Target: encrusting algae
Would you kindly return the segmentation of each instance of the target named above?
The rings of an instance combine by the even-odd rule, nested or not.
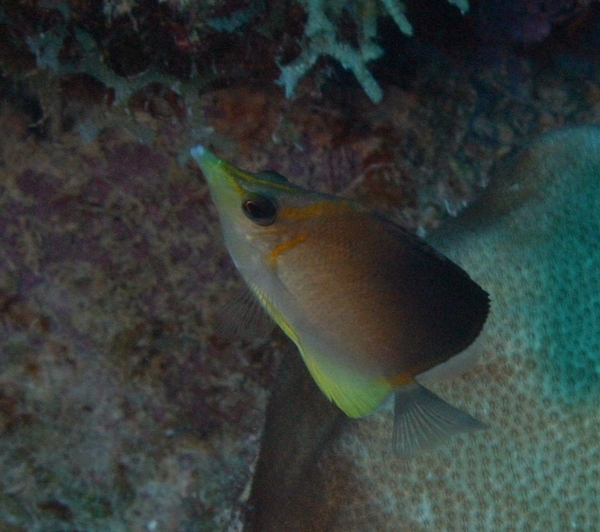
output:
[[[362,417],[376,410],[390,394],[395,393],[394,448],[398,454],[410,455],[437,445],[453,434],[484,428],[484,424],[447,403],[418,383],[415,377],[465,350],[481,332],[489,311],[489,295],[461,268],[428,245],[379,214],[345,199],[308,191],[292,184],[275,172],[247,173],[221,160],[199,145],[191,151],[208,181],[212,197],[218,209],[226,244],[235,264],[252,292],[267,312],[297,346],[312,376],[325,395],[350,417]]]

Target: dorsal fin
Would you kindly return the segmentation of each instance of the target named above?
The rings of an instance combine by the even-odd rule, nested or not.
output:
[[[257,173],[256,176],[267,181],[277,183],[285,184],[289,184],[289,181],[283,176],[276,171],[267,169]]]

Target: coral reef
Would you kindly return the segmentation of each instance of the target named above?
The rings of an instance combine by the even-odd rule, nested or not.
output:
[[[83,74],[94,78],[109,90],[114,101],[125,103],[136,91],[157,82],[193,99],[199,89],[219,86],[241,80],[282,85],[288,98],[295,94],[299,82],[310,72],[317,87],[332,77],[332,63],[321,58],[330,58],[352,73],[372,102],[381,102],[385,90],[367,64],[395,57],[404,46],[396,36],[388,42],[381,38],[380,26],[387,18],[403,35],[413,35],[414,29],[405,12],[405,4],[398,0],[355,0],[348,2],[333,0],[301,0],[272,5],[260,0],[241,2],[223,0],[212,2],[117,2],[95,3],[59,2],[21,7],[8,3],[0,7],[0,40],[6,52],[0,54],[0,66],[15,75],[27,76],[34,68],[49,69],[59,76]],[[554,25],[584,16],[593,0],[505,2],[486,0],[477,3],[470,25],[484,42],[540,41],[547,37]],[[419,31],[424,31],[429,23],[437,34],[448,14],[433,4],[424,7],[417,3],[407,2],[409,10],[418,14]],[[448,0],[464,15],[470,9],[467,0]]]
[[[221,306],[240,286],[220,239],[216,215],[199,171],[187,162],[190,145],[200,142],[252,172],[268,166],[307,188],[348,195],[385,212],[405,226],[426,236],[446,215],[458,213],[481,192],[496,161],[542,131],[564,124],[600,122],[600,70],[595,52],[598,42],[597,3],[558,26],[541,45],[513,46],[509,62],[499,63],[479,54],[480,39],[469,31],[478,20],[443,1],[405,2],[415,36],[405,39],[382,2],[369,2],[382,16],[372,42],[386,52],[368,70],[385,96],[374,106],[352,74],[323,54],[296,87],[293,101],[274,82],[282,74],[277,64],[290,65],[311,42],[305,38],[308,3],[231,0],[150,2],[112,0],[103,2],[0,2],[0,121],[4,133],[0,153],[0,527],[11,532],[121,530],[141,531],[240,530],[252,505],[260,511],[263,532],[277,507],[301,528],[309,514],[315,529],[340,528],[370,530],[390,512],[414,524],[410,515],[397,512],[397,500],[410,503],[421,523],[440,521],[439,515],[458,515],[470,481],[497,494],[491,510],[500,529],[509,529],[515,518],[509,511],[515,496],[493,484],[481,463],[453,471],[433,457],[411,464],[393,464],[378,431],[390,435],[386,414],[352,425],[341,441],[335,439],[345,422],[302,379],[302,364],[283,336],[234,340],[218,336],[212,323]],[[488,462],[507,467],[501,482],[562,478],[564,468],[545,458],[542,476],[526,467],[520,477],[504,457],[523,448],[534,458],[528,411],[539,419],[539,439],[550,439],[564,408],[552,401],[545,416],[523,383],[545,398],[554,385],[589,393],[595,385],[591,378],[561,379],[572,366],[539,366],[543,381],[515,379],[529,368],[527,354],[472,375],[440,390],[447,397],[478,412],[476,394],[488,385],[495,394],[486,419],[508,423],[487,456]],[[582,410],[577,422],[564,427],[563,460],[587,486],[580,495],[566,489],[566,513],[577,501],[592,514],[596,471],[583,458],[596,456],[588,444],[595,420]],[[336,39],[356,49],[363,28],[359,12],[323,4]],[[458,500],[438,496],[451,478],[468,486]],[[501,417],[516,403],[537,407]],[[312,511],[293,514],[290,500]],[[574,356],[583,369],[590,370],[590,360]],[[520,339],[497,340],[507,350]],[[485,522],[478,509],[471,523]]]
[[[263,423],[268,390],[282,352],[295,356],[280,337],[235,343],[216,336],[210,322],[217,308],[235,291],[235,273],[220,242],[216,216],[198,174],[177,163],[177,156],[186,150],[192,135],[216,146],[247,167],[272,166],[300,183],[331,192],[372,186],[381,196],[373,200],[399,212],[407,201],[416,202],[411,221],[418,224],[433,223],[445,207],[433,181],[419,200],[411,189],[399,195],[389,179],[376,183],[380,161],[386,159],[384,139],[406,119],[403,114],[367,128],[359,135],[336,107],[287,101],[281,94],[248,88],[214,91],[199,98],[198,119],[192,122],[180,110],[180,100],[170,91],[155,89],[137,92],[127,109],[89,102],[77,84],[64,84],[44,112],[36,96],[22,92],[24,87],[4,82],[2,116],[6,134],[2,142],[0,308],[2,313],[0,379],[2,383],[0,445],[1,525],[19,530],[138,530],[239,529],[244,516]],[[415,108],[405,110],[424,128],[429,114]],[[436,204],[428,215],[417,214],[420,200]],[[333,118],[328,125],[317,119],[316,108]],[[50,110],[51,130],[39,121]],[[367,181],[354,182],[368,169]],[[436,134],[451,139],[451,129]],[[445,158],[450,173],[450,143]]]

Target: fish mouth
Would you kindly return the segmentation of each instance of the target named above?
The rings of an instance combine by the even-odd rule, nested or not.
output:
[[[198,145],[190,149],[190,154],[197,163],[202,171],[210,186],[216,185],[220,181],[226,181],[231,180],[230,173],[227,168],[228,164],[201,145]]]
[[[197,145],[190,150],[190,154],[199,166],[207,181],[214,202],[220,210],[236,205],[244,195],[244,191],[238,181],[240,171],[234,166],[219,158],[210,151],[201,145]]]

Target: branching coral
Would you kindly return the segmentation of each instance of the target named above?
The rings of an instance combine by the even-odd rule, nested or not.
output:
[[[102,53],[95,41],[89,33],[81,29],[76,29],[74,35],[82,53],[81,59],[71,62],[59,61],[59,54],[67,32],[66,26],[59,26],[53,30],[28,39],[27,43],[31,52],[35,54],[38,68],[47,68],[57,75],[65,74],[84,73],[90,75],[109,87],[113,88],[115,95],[115,103],[123,103],[138,90],[155,82],[163,83],[170,86],[179,86],[179,80],[156,69],[149,70],[133,78],[126,78],[115,73],[102,59]]]
[[[335,59],[346,69],[351,70],[373,103],[381,101],[383,94],[380,86],[367,68],[366,63],[380,57],[384,52],[375,42],[377,29],[376,20],[379,15],[386,14],[391,17],[402,32],[407,35],[413,35],[413,28],[404,13],[404,5],[399,0],[382,0],[383,10],[375,0],[354,0],[348,7],[347,3],[334,0],[302,0],[308,14],[308,20],[305,27],[301,55],[291,63],[281,67],[282,74],[277,82],[285,88],[287,98],[292,96],[298,81],[314,66],[320,55],[326,55]],[[344,9],[349,9],[359,28],[358,49],[340,40],[338,29],[331,18],[339,18]],[[463,12],[467,11],[469,6],[467,0],[448,0]]]

